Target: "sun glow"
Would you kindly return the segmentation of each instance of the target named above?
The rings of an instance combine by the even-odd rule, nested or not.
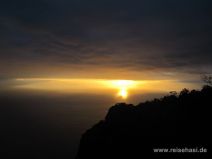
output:
[[[123,99],[126,99],[128,96],[128,90],[131,88],[135,87],[135,81],[131,80],[113,80],[112,82],[112,86],[118,88],[119,90],[118,94],[117,95]]]
[[[155,93],[168,92],[173,90],[180,91],[181,89],[189,86],[187,83],[182,83],[178,81],[170,80],[123,80],[101,79],[88,79],[84,78],[80,79],[72,78],[18,78],[11,80],[10,86],[8,89],[25,91],[46,92],[76,94],[81,94],[79,93],[88,94],[103,94],[112,95],[117,98],[120,99],[120,98],[124,100],[129,98],[136,94],[142,94],[154,92]],[[192,84],[189,88],[195,88]],[[166,89],[169,88],[169,90]]]
[[[118,96],[123,97],[121,98],[126,99],[128,97],[128,93],[126,89],[122,89],[118,92]]]

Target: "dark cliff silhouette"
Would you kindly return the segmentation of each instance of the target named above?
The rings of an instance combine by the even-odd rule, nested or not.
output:
[[[98,159],[107,158],[109,159],[114,158],[156,158],[160,157],[175,158],[180,158],[188,156],[192,158],[196,156],[206,158],[209,153],[153,153],[153,148],[194,148],[203,146],[203,147],[208,148],[210,134],[211,134],[210,128],[211,114],[210,108],[212,105],[212,87],[208,86],[204,86],[202,90],[200,91],[183,89],[178,96],[175,92],[160,99],[156,99],[138,104],[136,107],[130,104],[120,103],[110,108],[104,120],[101,121],[85,132],[82,136],[77,157],[79,159],[100,158]]]

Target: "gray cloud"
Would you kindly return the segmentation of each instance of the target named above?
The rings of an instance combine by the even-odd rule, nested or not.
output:
[[[77,72],[74,66],[86,69],[87,68],[99,67],[131,70],[140,72],[148,70],[155,71],[169,71],[193,74],[210,73],[212,68],[211,58],[212,60],[212,38],[211,1],[207,0],[203,1],[175,0],[171,1],[165,0],[160,1],[154,0],[131,1],[127,0],[117,1],[108,0],[98,1],[69,0],[55,1],[46,0],[30,1],[23,0],[17,1],[9,0],[11,1],[0,2],[0,56],[1,76],[18,75],[32,75],[34,71],[39,75],[35,70],[39,65],[43,65],[43,71],[48,67],[46,72],[53,71],[55,66],[62,70],[67,69]],[[29,70],[22,69],[27,66]]]

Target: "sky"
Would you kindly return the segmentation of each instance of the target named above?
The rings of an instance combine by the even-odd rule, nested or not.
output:
[[[115,79],[144,80],[171,80],[179,83],[199,83],[201,74],[212,74],[212,64],[212,10],[211,12],[212,2],[208,0],[100,0],[23,0],[0,0],[0,86],[11,85],[11,81],[21,78],[51,78],[88,79],[102,79],[111,80]]]

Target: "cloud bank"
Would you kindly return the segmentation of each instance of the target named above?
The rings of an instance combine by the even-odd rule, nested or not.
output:
[[[212,10],[211,12],[212,2],[208,0],[200,1],[180,0],[176,1],[160,0],[162,1],[152,0],[133,1],[127,0],[104,0],[100,1],[94,0],[89,1],[81,0],[63,0],[59,1],[51,0],[40,0],[34,1],[20,0],[18,1],[12,0],[1,2],[0,10],[0,77],[59,76],[82,77],[103,78],[119,78],[129,75],[133,78],[156,78],[184,76],[194,76],[206,73],[211,73],[212,67],[212,28]]]

